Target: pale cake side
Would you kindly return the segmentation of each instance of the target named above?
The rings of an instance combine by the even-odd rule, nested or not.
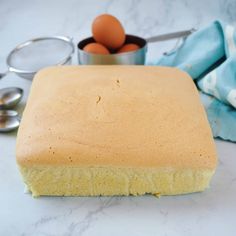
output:
[[[122,195],[151,193],[156,194],[178,194],[205,190],[216,168],[216,156],[214,144],[205,113],[199,99],[198,93],[190,77],[185,73],[173,68],[140,66],[64,66],[45,69],[38,73],[34,80],[18,134],[16,156],[25,182],[34,195]]]
[[[184,169],[150,168],[131,168],[123,167],[119,168],[111,167],[77,167],[59,166],[51,167],[47,166],[31,167],[22,167],[21,165],[20,169],[26,184],[34,196],[46,195],[65,196],[96,196],[131,195],[142,195],[149,193],[157,196],[164,195],[175,195],[203,191],[209,184],[211,178],[214,173],[214,170],[206,169],[202,170]]]

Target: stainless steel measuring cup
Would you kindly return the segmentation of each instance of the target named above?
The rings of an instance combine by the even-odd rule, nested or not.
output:
[[[145,39],[137,36],[131,35],[126,35],[126,39],[125,44],[129,43],[133,43],[139,45],[140,49],[131,52],[111,54],[107,55],[94,54],[83,51],[83,49],[87,44],[95,42],[92,37],[87,38],[79,42],[77,46],[78,48],[78,63],[82,65],[107,65],[111,64],[124,65],[145,65],[146,54],[148,47],[148,43],[150,43],[168,40],[176,38],[185,38],[189,35],[195,31],[195,29],[190,29],[190,30],[175,32],[167,34],[152,37]]]
[[[8,69],[5,73],[0,73],[0,79],[7,75],[10,72],[14,72],[19,76],[23,78],[32,80],[37,71],[47,66],[60,65],[70,64],[72,56],[74,52],[74,45],[71,38],[64,36],[51,36],[49,37],[45,37],[35,38],[27,41],[18,45],[11,51],[7,57],[6,62]]]

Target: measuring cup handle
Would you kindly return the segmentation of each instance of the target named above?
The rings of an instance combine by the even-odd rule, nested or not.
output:
[[[175,32],[161,35],[151,37],[146,39],[147,43],[148,41],[149,43],[162,41],[169,40],[177,38],[184,38],[196,31],[196,30],[197,29],[193,28],[189,30]]]

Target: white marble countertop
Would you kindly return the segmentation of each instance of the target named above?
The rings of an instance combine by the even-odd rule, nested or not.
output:
[[[219,159],[219,166],[209,189],[205,192],[186,195],[156,198],[152,196],[134,197],[95,197],[91,198],[69,197],[43,197],[35,199],[28,194],[23,193],[23,184],[15,162],[15,148],[16,132],[8,134],[0,134],[0,186],[1,190],[0,199],[0,235],[6,236],[25,235],[47,236],[102,235],[185,235],[236,235],[236,206],[235,202],[236,196],[236,144],[216,140]],[[98,14],[106,12],[116,15],[123,23],[127,32],[145,37],[172,31],[186,29],[194,27],[200,27],[215,19],[219,19],[233,23],[236,19],[236,2],[232,0],[182,1],[161,0],[153,1],[140,1],[136,0],[130,1],[62,0],[46,1],[38,0],[34,1],[0,0],[0,13],[1,17],[0,26],[1,44],[0,57],[0,67],[2,71],[6,70],[5,59],[9,51],[17,44],[28,39],[44,35],[53,35],[57,34],[73,36],[75,42],[90,35],[90,27],[92,19]],[[24,89],[25,95],[18,110],[22,110],[26,101],[31,82],[18,78],[15,74],[10,74],[0,82],[0,88],[11,86],[18,86]],[[173,45],[173,41],[149,45],[148,59],[150,61],[156,58]],[[77,63],[75,57],[73,63]]]

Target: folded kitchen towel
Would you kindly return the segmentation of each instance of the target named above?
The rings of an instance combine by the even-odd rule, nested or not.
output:
[[[214,137],[219,137],[223,139],[236,142],[236,32],[235,28],[219,21],[216,21],[208,26],[190,35],[178,49],[165,55],[154,64],[159,65],[177,67],[187,72],[194,80],[201,93],[201,97],[207,113]]]

